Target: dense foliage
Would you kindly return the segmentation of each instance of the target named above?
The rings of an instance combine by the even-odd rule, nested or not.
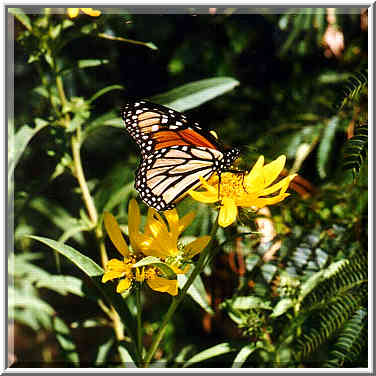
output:
[[[368,129],[367,10],[290,9],[280,15],[265,9],[246,14],[245,10],[212,8],[208,10],[188,9],[181,13],[145,14],[128,9],[104,10],[96,17],[82,13],[71,19],[65,9],[42,9],[38,12],[11,8],[7,9],[14,41],[14,116],[8,117],[8,166],[9,238],[15,249],[9,249],[9,317],[15,319],[8,327],[14,339],[14,366],[82,366],[122,367],[142,363],[143,354],[152,357],[156,367],[368,367],[368,312],[368,191],[367,168]],[[103,212],[112,212],[128,240],[128,204],[137,194],[133,187],[139,151],[124,129],[119,110],[127,98],[147,98],[185,112],[206,128],[213,129],[225,143],[242,149],[236,167],[249,170],[261,154],[268,162],[285,153],[288,160],[283,174],[299,173],[290,186],[291,196],[281,203],[256,213],[242,208],[235,224],[218,230],[212,240],[215,251],[164,328],[162,342],[154,342],[172,300],[168,294],[156,293],[146,286],[123,296],[116,293],[113,285],[100,283],[106,259],[117,254],[103,228]],[[186,198],[177,207],[180,216],[193,211],[197,215],[180,240],[185,241],[211,234],[218,209]],[[141,347],[133,347],[132,334],[141,300],[143,336]],[[143,222],[148,208],[139,200]]]

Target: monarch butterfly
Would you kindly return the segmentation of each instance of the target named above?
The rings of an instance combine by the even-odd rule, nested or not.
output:
[[[219,174],[230,167],[239,154],[239,150],[235,148],[225,148],[212,133],[201,128],[197,122],[190,122],[185,115],[166,107],[145,101],[131,101],[121,108],[121,115],[125,123],[125,127],[141,149],[142,160],[136,172],[135,187],[145,203],[159,211],[175,208],[175,201],[190,189],[197,187],[200,183],[199,177],[208,178],[215,172]]]

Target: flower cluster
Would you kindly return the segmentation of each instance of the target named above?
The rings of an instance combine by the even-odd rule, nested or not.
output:
[[[92,9],[93,8],[67,8],[67,11],[68,15],[70,18],[74,18],[78,16],[80,10],[84,13],[90,16],[94,17],[98,17],[101,13],[101,11]]]
[[[144,231],[140,231],[141,220],[140,211],[136,200],[132,199],[129,204],[128,215],[128,224],[130,248],[122,235],[121,230],[114,216],[108,212],[104,212],[104,222],[106,230],[112,242],[124,259],[114,259],[108,260],[102,280],[103,284],[110,280],[119,279],[117,286],[117,292],[122,293],[130,289],[134,281],[139,282],[146,281],[149,287],[156,291],[165,292],[175,296],[178,292],[177,274],[185,274],[189,268],[189,260],[204,249],[208,244],[210,240],[209,236],[200,237],[183,247],[178,242],[179,236],[194,219],[194,214],[190,213],[180,219],[175,209],[170,210],[165,213],[166,222],[160,214],[153,209],[149,208]]]
[[[272,185],[271,185],[279,176],[285,166],[286,157],[282,155],[271,163],[264,165],[264,157],[261,155],[249,173],[234,173],[226,172],[221,174],[221,181],[216,174],[207,181],[201,179],[203,191],[199,191],[193,190],[189,192],[193,199],[205,203],[213,203],[220,202],[220,210],[218,222],[220,226],[227,227],[235,221],[238,213],[238,206],[251,208],[255,210],[259,209],[265,206],[275,204],[283,200],[289,195],[286,191],[290,183],[296,174],[290,175]]]

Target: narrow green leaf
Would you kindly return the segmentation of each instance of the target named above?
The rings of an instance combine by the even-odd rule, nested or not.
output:
[[[176,274],[171,267],[167,264],[161,261],[159,258],[151,256],[147,256],[136,263],[131,267],[135,268],[149,265],[153,265],[160,269],[168,278],[176,278]]]
[[[241,297],[236,297],[232,305],[233,309],[243,310],[256,309],[267,309],[271,310],[272,309],[270,301],[266,301],[256,296],[245,296]]]
[[[280,300],[274,308],[272,314],[271,313],[270,317],[277,317],[283,314],[294,305],[294,301],[290,298],[284,298]]]
[[[26,147],[34,135],[36,134],[47,125],[50,123],[44,121],[37,123],[40,125],[33,128],[27,125],[22,126],[14,136],[13,141],[10,146],[10,153],[8,161],[8,179],[11,179],[14,170]]]
[[[78,67],[81,68],[95,67],[96,66],[107,64],[109,63],[109,60],[107,59],[82,59],[77,62]]]
[[[228,343],[223,343],[207,349],[195,355],[191,358],[185,363],[184,368],[203,361],[206,360],[235,351],[236,351],[236,349],[231,343],[227,342]]]
[[[211,78],[193,82],[186,84],[162,94],[157,95],[149,99],[153,102],[168,106],[178,111],[185,111],[196,107],[210,100],[231,90],[239,84],[238,80],[228,77],[220,77],[216,78]]]
[[[72,217],[65,209],[48,199],[41,197],[37,197],[30,202],[30,207],[42,214],[46,216],[52,223],[60,229],[64,231],[63,235],[66,241],[71,235],[79,244],[83,244],[83,237],[81,233],[73,230],[77,228],[77,226],[88,229],[88,227],[79,219]],[[65,233],[70,232],[67,234]]]
[[[145,266],[153,264],[161,263],[161,261],[159,258],[151,256],[148,256],[142,259],[138,262],[133,265],[133,268]]]
[[[213,315],[214,313],[211,307],[208,295],[205,289],[204,285],[200,276],[198,275],[186,293],[208,313]],[[190,271],[187,275],[183,274],[180,274],[177,276],[180,289],[182,289],[185,284],[190,276]]]
[[[59,317],[55,316],[53,319],[53,328],[57,339],[62,349],[66,359],[77,366],[79,366],[79,356],[69,328]]]
[[[103,284],[101,281],[104,271],[101,267],[88,257],[80,253],[80,252],[69,246],[44,237],[30,236],[32,238],[48,246],[62,254],[75,264],[75,265],[89,276],[95,285],[101,292],[108,303],[112,304],[120,316],[128,332],[134,343],[136,343],[135,338],[135,323],[131,313],[120,294],[115,293],[112,285],[108,284]]]
[[[29,17],[24,13],[22,9],[18,8],[9,8],[8,11],[16,18],[30,31],[32,30],[31,22]]]
[[[323,134],[318,150],[317,165],[319,175],[323,180],[327,175],[327,170],[328,166],[327,165],[329,160],[330,154],[333,144],[335,133],[339,124],[339,118],[335,117],[331,119],[331,120],[325,128]]]
[[[9,298],[8,305],[9,308],[14,307],[22,307],[26,309],[34,309],[38,311],[42,311],[46,313],[51,316],[55,313],[54,309],[48,304],[42,300],[35,296],[29,295],[25,295],[16,290],[9,288],[8,293]]]
[[[239,352],[235,358],[232,365],[232,368],[241,368],[247,359],[256,349],[256,344],[252,343],[254,344],[244,346]]]
[[[51,275],[49,274],[42,279],[39,279],[36,284],[36,288],[40,288],[44,287],[57,292],[62,295],[66,295],[70,293],[83,297],[84,295],[82,288],[82,280],[72,276],[62,275]]]
[[[113,36],[108,34],[102,33],[98,33],[97,36],[102,38],[111,40],[124,42],[138,45],[142,45],[154,50],[158,49],[158,48],[154,43],[150,42],[143,42],[130,39],[128,39],[121,37]]]
[[[91,97],[88,101],[89,104],[101,96],[107,93],[108,92],[115,90],[124,90],[124,87],[121,85],[110,85],[112,86],[108,86],[100,90]]]
[[[118,347],[118,351],[121,361],[123,365],[124,366],[128,368],[133,368],[137,367],[132,357],[125,344],[123,343],[119,343]]]
[[[309,292],[311,292],[324,278],[324,271],[322,270],[318,272],[317,272],[312,275],[301,285],[300,292],[298,300],[301,302]]]
[[[111,338],[106,342],[104,343],[99,346],[98,351],[97,357],[95,363],[96,366],[104,366],[108,355],[114,342],[113,338]]]

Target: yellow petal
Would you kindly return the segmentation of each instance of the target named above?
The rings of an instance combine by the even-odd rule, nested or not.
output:
[[[231,198],[225,197],[222,201],[222,205],[220,209],[219,217],[218,222],[221,227],[226,227],[233,223],[236,219],[237,215],[237,205],[236,207],[234,200]]]
[[[178,252],[177,247],[177,243],[171,236],[168,232],[166,226],[158,221],[154,221],[154,222],[148,226],[153,237],[153,243],[156,247],[158,252],[163,253],[165,257],[176,255]],[[151,252],[154,249],[150,249]]]
[[[280,194],[280,195],[269,198],[260,198],[254,201],[251,206],[255,206],[260,209],[261,208],[265,206],[273,205],[282,201],[291,194],[285,193],[284,194]]]
[[[67,12],[69,17],[72,18],[76,18],[79,13],[79,8],[67,8]]]
[[[265,186],[266,187],[271,184],[274,180],[276,180],[280,173],[282,171],[286,161],[286,157],[282,154],[280,157],[268,164],[264,166],[263,171],[265,183],[264,182]]]
[[[120,227],[119,226],[115,218],[112,214],[108,212],[104,212],[104,222],[107,233],[109,236],[112,242],[118,251],[125,257],[129,255],[129,250],[127,245],[121,233]]]
[[[109,271],[105,273],[102,278],[102,283],[106,283],[107,281],[122,277],[124,274],[124,272],[116,271]]]
[[[134,235],[139,233],[139,229],[141,220],[139,207],[137,202],[135,199],[131,199],[129,203],[128,210],[128,223],[129,235],[130,237]]]
[[[99,16],[101,13],[101,11],[97,10],[93,10],[93,8],[81,8],[82,11],[86,14],[90,16],[95,17]]]
[[[117,286],[116,292],[117,291],[118,293],[122,293],[130,288],[132,281],[130,279],[126,278],[125,278],[121,280],[120,280]]]
[[[204,203],[214,203],[218,201],[219,201],[218,194],[218,190],[215,190],[215,193],[211,191],[199,191],[201,192],[193,191],[189,191],[190,196],[195,200]]]
[[[184,252],[187,258],[191,258],[202,251],[207,246],[210,241],[211,237],[209,236],[202,236],[193,241],[184,247]]]
[[[264,162],[264,157],[260,156],[254,165],[251,170],[244,178],[244,184],[246,188],[247,192],[252,193],[264,188],[263,166]]]
[[[185,269],[181,269],[174,265],[169,265],[176,275],[177,274],[186,274],[188,271],[190,267],[190,265],[187,265],[183,268]]]
[[[192,212],[189,213],[179,220],[179,224],[178,231],[179,235],[191,224],[195,216],[196,215]]]
[[[263,196],[271,194],[279,190],[279,189],[283,189],[286,190],[292,179],[293,180],[295,178],[296,174],[294,174],[286,177],[277,183],[273,185],[268,188],[265,189],[259,194]]]
[[[164,214],[167,220],[169,227],[170,232],[176,230],[178,227],[179,221],[179,217],[176,209],[172,209],[164,212]]]
[[[177,243],[178,238],[179,234],[179,217],[177,212],[176,209],[173,209],[169,210],[164,213],[165,217],[166,218],[168,223],[169,231],[174,242]]]
[[[176,296],[178,292],[178,285],[177,280],[170,280],[160,277],[156,276],[152,279],[147,280],[147,283],[151,289],[152,289],[159,292],[166,292],[173,296]]]

